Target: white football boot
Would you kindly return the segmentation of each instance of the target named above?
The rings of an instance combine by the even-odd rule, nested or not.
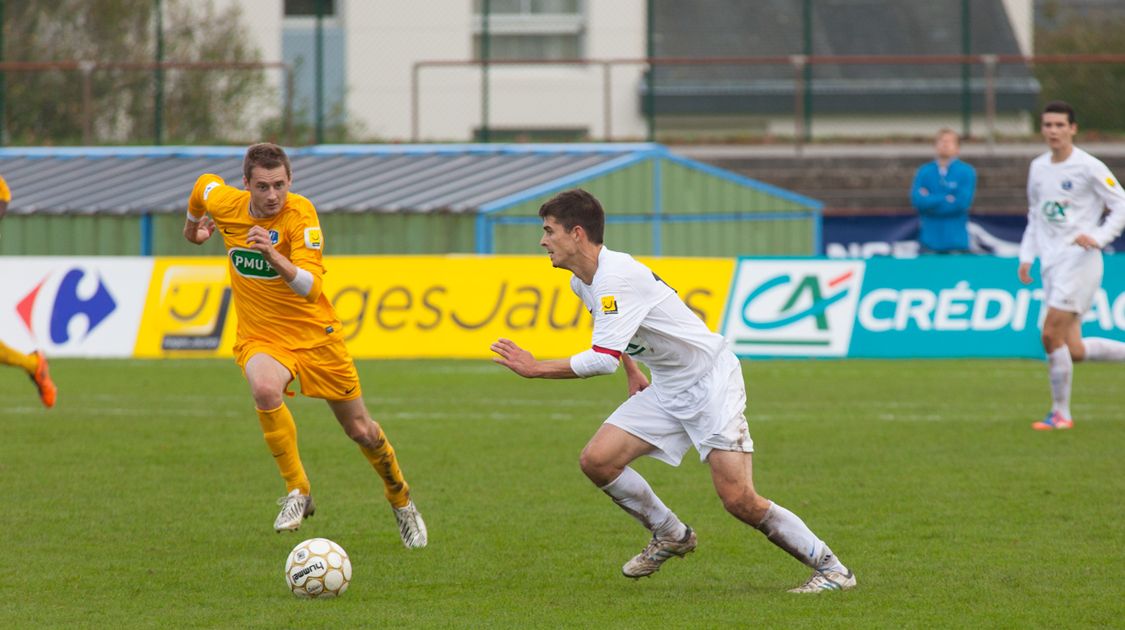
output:
[[[313,516],[315,512],[315,503],[310,495],[301,495],[299,489],[294,489],[286,496],[278,499],[277,503],[282,506],[280,512],[275,520],[274,527],[275,531],[294,531],[298,529],[305,518]]]
[[[402,542],[406,548],[414,549],[427,547],[428,539],[428,532],[424,521],[414,503],[410,501],[406,506],[399,508],[392,507]]]
[[[622,568],[622,572],[626,577],[635,578],[644,577],[656,572],[666,560],[672,557],[682,557],[694,550],[697,545],[697,538],[695,532],[688,526],[685,536],[680,541],[659,539],[654,536],[642,552],[628,561]]]
[[[820,593],[830,591],[840,591],[850,589],[856,586],[857,581],[853,573],[849,569],[847,573],[831,570],[817,571],[802,585],[789,590],[790,593]]]

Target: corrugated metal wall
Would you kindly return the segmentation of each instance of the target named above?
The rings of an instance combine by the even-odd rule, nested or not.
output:
[[[326,213],[319,216],[326,235],[326,252],[331,255],[470,253],[474,251],[474,215],[445,213]],[[137,255],[141,254],[142,222],[138,215],[63,215],[34,214],[7,216],[0,224],[0,255]],[[152,231],[153,255],[223,255],[222,239],[215,236],[201,247],[189,243],[182,237],[183,215],[153,215]]]
[[[645,149],[632,164],[604,171],[568,186],[581,186],[599,197],[607,211],[606,243],[612,248],[643,255],[714,256],[763,255],[813,255],[817,252],[818,216],[817,202],[706,165],[670,155],[664,150]],[[218,237],[199,248],[182,239],[183,213],[156,213],[148,220],[137,214],[114,214],[112,206],[97,214],[10,214],[0,225],[0,255],[142,255],[145,232],[151,236],[151,255],[222,255],[224,249]],[[469,253],[488,250],[488,240],[478,241],[476,212],[429,212],[405,209],[399,212],[322,212],[320,216],[326,237],[326,253],[344,255]],[[531,197],[485,216],[483,235],[491,234],[491,251],[502,254],[538,254],[541,229],[537,214],[539,206],[554,192]],[[528,182],[528,190],[546,190]]]
[[[600,199],[608,215],[605,240],[608,247],[640,255],[651,255],[658,250],[663,255],[692,256],[786,255],[814,255],[816,250],[815,238],[816,220],[808,206],[796,201],[667,160],[650,160],[579,184]],[[538,222],[503,223],[508,217],[537,217],[539,206],[553,195],[547,194],[496,213],[494,227],[494,252],[505,254],[538,253],[541,228]],[[653,219],[654,197],[652,183],[656,168],[660,168],[662,219],[658,225]]]

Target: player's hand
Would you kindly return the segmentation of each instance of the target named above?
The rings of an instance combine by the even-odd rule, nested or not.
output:
[[[521,376],[528,378],[536,376],[537,361],[531,353],[521,348],[514,342],[504,337],[491,344],[490,349],[499,356],[493,357],[493,361],[510,369]]]
[[[216,225],[210,216],[206,215],[198,221],[189,223],[185,228],[185,237],[191,242],[197,244],[201,244],[205,242],[209,239],[216,229]]]
[[[1031,284],[1033,280],[1030,271],[1033,263],[1020,263],[1018,270],[1018,274],[1020,281],[1024,284]]]
[[[247,234],[247,243],[250,248],[263,254],[267,261],[273,261],[274,256],[277,252],[271,241],[269,233],[265,228],[259,225],[254,225],[249,230]]]
[[[639,369],[627,370],[627,378],[628,392],[630,397],[648,388],[650,383],[645,374]]]
[[[1087,250],[1100,249],[1102,248],[1095,239],[1086,234],[1080,234],[1075,239],[1073,243]]]

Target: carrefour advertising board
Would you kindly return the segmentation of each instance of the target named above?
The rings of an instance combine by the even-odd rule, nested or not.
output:
[[[133,357],[133,348],[145,303],[146,292],[152,273],[153,259],[137,257],[92,257],[76,258],[40,257],[0,257],[0,340],[12,347],[25,352],[38,348],[51,356]]]
[[[721,329],[740,356],[925,357],[1041,357],[1040,327],[1045,311],[1037,267],[1032,270],[1036,282],[1025,286],[1018,281],[1016,259],[979,256],[928,256],[911,259],[876,258],[868,260],[739,259]],[[1105,256],[1105,277],[1090,312],[1084,317],[1083,334],[1125,340],[1125,255]]]

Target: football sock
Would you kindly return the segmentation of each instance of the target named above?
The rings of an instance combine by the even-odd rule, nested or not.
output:
[[[1073,369],[1072,357],[1068,348],[1065,344],[1048,354],[1049,377],[1052,395],[1052,411],[1058,412],[1066,418],[1071,418],[1069,405],[1070,401]]]
[[[38,362],[35,354],[26,354],[15,350],[0,341],[0,363],[21,367],[29,374],[34,374],[37,368]]]
[[[1125,361],[1125,342],[1104,338],[1083,338],[1082,341],[1086,349],[1086,359],[1092,361],[1113,361],[1118,362]]]
[[[840,562],[825,543],[816,536],[798,516],[783,507],[772,502],[763,520],[756,526],[773,543],[806,565],[816,570],[834,570],[846,572],[846,568]]]
[[[360,445],[360,450],[383,481],[385,496],[394,508],[403,508],[410,502],[409,487],[404,478],[399,466],[394,448],[379,428],[379,435],[374,449],[370,449]]]
[[[305,495],[310,494],[310,483],[300,459],[297,443],[297,430],[292,414],[284,403],[274,410],[257,410],[264,438],[286,483],[287,493],[297,488]]]
[[[619,506],[636,519],[659,539],[668,540],[682,540],[687,533],[687,528],[679,519],[655,494],[648,482],[638,473],[629,467],[625,467],[622,473],[613,481],[600,488]]]

